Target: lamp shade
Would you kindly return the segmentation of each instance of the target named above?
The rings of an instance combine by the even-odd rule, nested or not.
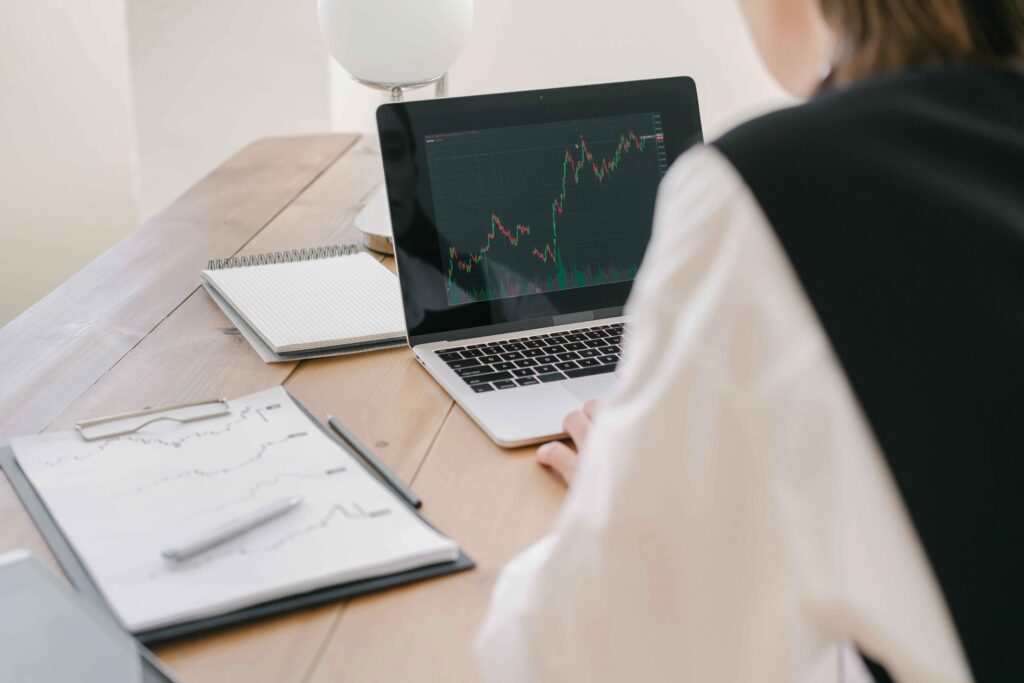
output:
[[[382,84],[410,84],[434,79],[445,73],[461,53],[469,37],[473,15],[473,0],[318,0],[318,16],[321,31],[328,49],[347,72],[357,79]]]

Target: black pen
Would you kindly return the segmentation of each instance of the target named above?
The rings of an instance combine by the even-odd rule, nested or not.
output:
[[[328,423],[332,430],[371,468],[397,493],[415,508],[421,508],[422,500],[406,485],[376,456],[359,440],[333,417],[328,415]]]

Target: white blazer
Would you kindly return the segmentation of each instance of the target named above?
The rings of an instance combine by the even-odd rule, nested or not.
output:
[[[944,601],[884,459],[821,326],[779,242],[747,186],[719,151],[701,146],[684,155],[668,173],[659,191],[653,237],[626,309],[634,318],[624,345],[620,386],[594,427],[575,482],[554,528],[544,539],[512,561],[501,574],[475,648],[486,681],[599,681],[792,682],[814,675],[820,680],[853,681],[858,671],[821,662],[828,652],[861,666],[858,658],[834,645],[850,640],[881,663],[902,683],[967,683],[971,677]]]

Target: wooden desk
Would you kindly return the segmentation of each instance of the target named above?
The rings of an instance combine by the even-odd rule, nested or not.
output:
[[[261,140],[239,152],[168,207],[0,331],[0,444],[17,435],[66,428],[87,417],[217,396],[236,396],[282,383],[316,415],[335,414],[383,458],[424,498],[423,515],[458,541],[480,566],[474,571],[347,602],[328,605],[158,647],[156,651],[184,681],[323,681],[472,680],[477,676],[470,646],[503,563],[549,529],[565,489],[532,459],[533,448],[508,451],[494,446],[404,349],[298,363],[264,364],[199,286],[199,273],[209,258],[359,240],[351,220],[381,182],[380,159],[358,145],[357,135],[325,135]],[[0,551],[25,546],[55,563],[6,480],[0,476]]]

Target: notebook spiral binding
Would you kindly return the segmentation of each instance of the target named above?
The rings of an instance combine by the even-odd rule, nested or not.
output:
[[[247,266],[276,264],[314,260],[355,254],[361,250],[358,244],[345,244],[343,245],[332,245],[310,248],[305,248],[251,255],[230,257],[222,259],[211,259],[208,263],[207,270],[216,270]]]

